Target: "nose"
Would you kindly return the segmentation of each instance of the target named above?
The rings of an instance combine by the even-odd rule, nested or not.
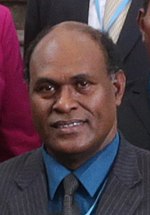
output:
[[[63,89],[61,89],[61,91],[57,97],[54,104],[53,105],[53,110],[54,110],[61,113],[68,113],[72,110],[75,110],[76,109],[78,104],[77,103],[76,99],[75,94],[71,88],[66,86],[67,87],[63,87]]]

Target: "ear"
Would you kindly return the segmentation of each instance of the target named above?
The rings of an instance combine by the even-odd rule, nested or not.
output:
[[[116,100],[116,105],[118,106],[120,105],[124,94],[126,82],[126,78],[124,73],[123,70],[119,70],[119,71],[114,74],[113,74],[112,78],[112,82],[114,89],[115,96]]]
[[[145,39],[145,23],[144,25],[145,12],[143,8],[142,7],[139,11],[137,18],[137,20],[140,30],[142,34],[142,40],[144,43]]]

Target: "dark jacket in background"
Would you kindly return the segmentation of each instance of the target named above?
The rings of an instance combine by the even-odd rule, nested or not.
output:
[[[140,147],[150,150],[150,81],[150,77],[145,77],[147,78],[142,78],[138,80],[129,82],[127,85],[125,95],[121,105],[118,110],[118,114],[119,128],[130,142]]]
[[[70,20],[77,21],[85,23],[88,23],[89,0],[42,0],[28,0],[28,1],[25,30],[25,50],[29,45],[29,44],[44,27],[48,25],[52,26],[61,22]],[[141,33],[140,33],[136,18],[138,14],[139,8],[143,5],[143,0],[132,0],[131,6],[128,13],[127,17],[122,30],[117,44],[118,44],[124,65],[124,69],[128,80],[138,79],[140,77],[150,72],[150,65],[146,50],[141,40]]]

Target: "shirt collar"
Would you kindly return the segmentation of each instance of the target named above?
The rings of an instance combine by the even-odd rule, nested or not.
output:
[[[78,169],[73,172],[74,174],[78,179],[90,195],[92,197],[93,197],[97,190],[104,181],[106,178],[110,170],[117,153],[119,145],[119,135],[117,134],[113,141],[109,144],[101,151],[99,152],[93,157],[84,164]],[[66,168],[62,165],[50,155],[48,153],[44,147],[42,147],[42,152],[46,169],[48,180],[50,198],[53,199],[53,198],[58,187],[61,182],[67,175],[71,173],[71,171]]]
[[[48,180],[48,184],[50,195],[50,197],[52,200],[58,187],[62,180],[69,174],[70,174],[70,171],[62,165],[50,155],[48,153],[44,147],[42,147],[42,152],[46,169]]]
[[[92,198],[96,192],[101,185],[102,185],[108,174],[112,166],[112,165],[117,153],[119,145],[119,137],[118,133],[111,143],[106,146],[103,150],[97,153],[94,157],[89,160],[83,165],[78,169],[74,173],[84,187],[90,195]]]

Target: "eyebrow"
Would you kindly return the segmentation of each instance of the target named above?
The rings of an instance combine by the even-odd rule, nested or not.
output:
[[[54,85],[59,85],[60,83],[58,79],[58,81],[50,78],[48,78],[42,77],[38,79],[35,84],[38,85],[44,83],[50,83]],[[70,80],[73,82],[84,80],[86,79],[86,80],[91,78],[91,75],[82,73],[83,74],[78,74],[72,77],[70,77]]]
[[[86,74],[82,73],[84,74],[79,74],[72,77],[71,80],[76,81],[83,80],[91,78],[91,75],[87,74]]]
[[[47,78],[40,78],[36,81],[36,85],[43,83],[50,83],[55,85],[56,83],[57,85],[57,82],[51,79]]]

